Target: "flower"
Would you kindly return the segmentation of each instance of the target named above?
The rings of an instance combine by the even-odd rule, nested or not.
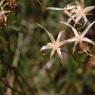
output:
[[[77,8],[78,9],[73,10],[74,14],[73,17],[75,20],[75,24],[77,24],[83,17],[84,22],[84,26],[86,24],[88,20],[86,16],[86,15],[90,15],[88,13],[94,9],[95,9],[95,6],[93,6],[83,7],[85,6],[78,3],[80,2],[76,2]]]
[[[62,62],[61,48],[61,47],[64,43],[64,41],[60,41],[60,39],[63,33],[63,31],[59,32],[57,39],[55,40],[52,34],[46,30],[43,26],[39,25],[37,26],[39,26],[45,30],[49,37],[51,41],[52,42],[47,43],[46,45],[41,48],[41,51],[48,49],[52,49],[50,57],[50,59],[54,56],[55,52],[57,52]]]
[[[65,40],[64,41],[65,45],[66,43],[70,43],[75,42],[75,44],[73,48],[73,54],[75,51],[76,45],[81,42],[85,42],[89,43],[93,45],[95,45],[95,43],[93,41],[86,37],[84,36],[86,35],[88,31],[92,26],[95,22],[94,20],[91,24],[89,24],[85,30],[81,33],[78,32],[74,27],[69,24],[65,22],[61,21],[60,23],[64,24],[68,26],[72,29],[75,36],[72,38]]]
[[[4,5],[5,0],[1,0],[0,5],[0,25],[6,25],[7,19],[7,14],[11,12],[10,10],[4,10],[4,9],[7,5],[9,3],[5,3]]]
[[[64,8],[50,7],[45,8],[48,10],[55,10],[60,11],[64,11],[64,13],[70,17],[72,16],[72,12],[69,11],[76,9],[76,5],[73,3],[69,3],[71,4],[67,4]]]
[[[77,7],[76,7],[75,3],[69,3],[71,4],[67,4],[64,8],[50,7],[47,7],[47,10],[53,10],[62,11],[67,15],[70,17],[67,22],[70,23],[72,20],[75,21],[74,17],[75,19],[75,14],[73,17],[74,12],[73,14],[74,9],[75,11]]]
[[[62,8],[50,7],[49,7],[46,9],[53,10],[61,10],[67,15],[71,18],[68,19],[68,22],[71,22],[72,19],[75,23],[75,25],[77,24],[81,24],[79,22],[83,17],[84,22],[84,26],[86,24],[88,20],[86,16],[86,15],[90,15],[88,13],[94,9],[95,9],[95,6],[92,6],[84,7],[84,4],[83,6],[84,2],[83,4],[79,4],[79,2],[74,2],[76,3],[72,3],[65,6],[67,7]]]

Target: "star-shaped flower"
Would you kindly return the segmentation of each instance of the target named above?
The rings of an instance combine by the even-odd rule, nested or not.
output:
[[[50,59],[53,57],[56,52],[57,52],[62,62],[61,48],[61,47],[64,43],[64,41],[60,41],[60,39],[63,33],[63,31],[59,32],[57,39],[55,40],[52,34],[45,29],[45,28],[40,25],[39,26],[45,30],[49,37],[51,41],[52,42],[47,43],[46,45],[41,48],[41,51],[48,49],[52,49],[50,57]]]
[[[68,21],[69,23],[72,19],[75,23],[76,24],[74,25],[79,24],[81,23],[79,22],[82,18],[84,21],[84,26],[86,24],[88,20],[86,16],[87,15],[89,15],[89,12],[93,10],[94,8],[95,10],[95,6],[90,6],[86,7],[85,8],[83,4],[85,3],[81,4],[78,2],[74,2],[76,3],[72,3],[65,6],[67,7],[62,8],[50,7],[49,7],[46,9],[53,10],[63,10],[64,13],[70,17]]]
[[[78,9],[73,10],[74,15],[73,16],[72,18],[75,19],[75,24],[77,24],[83,17],[84,22],[84,26],[86,24],[88,20],[86,16],[87,15],[89,15],[89,12],[93,10],[94,8],[95,10],[95,6],[92,6],[84,7],[84,5],[83,5],[78,2],[76,2],[77,8]],[[83,4],[84,4],[84,3],[83,2]]]
[[[71,4],[67,4],[64,8],[52,7],[48,7],[45,9],[50,10],[54,10],[61,11],[65,12],[63,13],[69,16],[67,17],[70,17],[67,22],[70,23],[72,20],[75,21],[74,17],[75,19],[75,14],[74,16],[75,12],[74,12],[77,8],[77,7],[75,3],[69,3]]]
[[[64,24],[68,26],[72,29],[75,36],[72,38],[65,40],[64,41],[65,45],[66,43],[70,43],[75,42],[75,44],[73,48],[73,54],[75,51],[76,45],[79,43],[84,42],[91,43],[89,44],[95,45],[95,43],[93,41],[86,37],[84,36],[86,35],[88,31],[92,26],[95,22],[94,20],[91,24],[89,24],[85,30],[81,33],[77,31],[74,27],[69,24],[65,22],[61,21],[60,23]]]

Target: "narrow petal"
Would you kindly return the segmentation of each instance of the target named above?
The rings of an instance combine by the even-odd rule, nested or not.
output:
[[[95,10],[95,6],[88,6],[90,7],[86,7],[84,10],[85,14],[93,10],[94,8]]]
[[[95,42],[85,37],[85,38],[82,39],[82,41],[87,42],[91,44],[95,45]]]
[[[0,12],[0,13],[5,14],[12,12],[10,10],[4,11],[4,10]]]
[[[2,5],[3,4],[5,0],[1,0],[0,5],[1,7]]]
[[[50,55],[50,60],[52,58],[55,53],[55,50],[53,48]]]
[[[62,41],[58,43],[60,44],[59,47],[63,45],[64,43],[65,45],[65,41]]]
[[[55,40],[53,36],[50,32],[46,31],[51,41],[51,42],[55,42]]]
[[[73,54],[75,51],[76,47],[78,43],[79,42],[75,42],[73,49]]]
[[[67,22],[68,23],[70,23],[72,20],[72,18],[69,18]]]
[[[59,32],[59,33],[56,41],[59,42],[60,42],[60,39],[63,33],[63,31]]]
[[[85,14],[83,17],[84,21],[84,25],[82,26],[85,26],[88,20]]]
[[[84,37],[88,31],[92,26],[95,22],[94,20],[92,23],[88,25],[86,29],[82,32],[81,36],[83,36]]]
[[[44,45],[41,49],[41,51],[48,49],[51,49],[51,47],[45,46]]]
[[[49,37],[52,42],[55,42],[55,40],[53,36],[50,32],[47,32],[49,31],[45,29],[42,25],[38,24],[37,25],[46,31]]]
[[[76,29],[69,24],[65,22],[61,21],[59,22],[63,24],[64,24],[70,27],[73,31],[75,35],[75,36],[79,36],[79,34],[78,34]]]
[[[60,11],[64,10],[64,8],[60,8],[54,7],[48,7],[45,9],[50,10],[56,10]]]
[[[57,49],[57,54],[58,52],[59,57],[61,60],[62,62],[62,57],[61,50],[59,49]]]
[[[71,43],[77,41],[77,39],[78,38],[74,37],[73,38],[65,40],[64,39],[64,44],[69,43]]]

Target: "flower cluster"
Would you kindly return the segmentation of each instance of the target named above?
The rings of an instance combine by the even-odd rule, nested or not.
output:
[[[51,59],[55,53],[56,52],[57,52],[61,60],[62,60],[62,53],[61,55],[62,46],[64,46],[66,44],[73,43],[74,41],[74,44],[72,52],[74,53],[76,49],[77,44],[78,45],[82,45],[85,46],[86,43],[89,44],[93,45],[94,47],[95,43],[95,42],[89,38],[87,37],[86,36],[91,27],[95,24],[95,22],[94,20],[91,24],[90,22],[88,26],[87,24],[88,20],[86,16],[86,14],[87,16],[89,12],[95,8],[95,6],[83,7],[85,6],[81,4],[78,2],[74,2],[76,3],[72,3],[67,5],[63,8],[49,7],[46,9],[51,10],[62,10],[69,18],[67,22],[61,21],[59,22],[62,24],[66,25],[66,26],[71,28],[74,35],[74,37],[66,39],[61,41],[61,37],[63,33],[63,31],[59,32],[57,39],[55,40],[52,34],[45,29],[45,28],[40,25],[39,26],[44,29],[47,33],[51,41],[41,48],[41,51],[48,49],[52,49],[50,57]],[[82,24],[84,26],[84,30],[80,30],[82,29],[78,30],[75,26],[75,25]],[[92,56],[91,55],[90,53],[87,52],[90,51],[87,47],[87,49],[85,48],[84,47],[83,51],[84,52],[88,55]],[[74,25],[72,25],[69,23],[73,20],[74,21]],[[80,22],[83,20],[83,23]]]

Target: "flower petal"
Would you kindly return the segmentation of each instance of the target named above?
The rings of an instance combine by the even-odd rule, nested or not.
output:
[[[69,43],[71,43],[77,41],[77,39],[78,38],[74,37],[66,40],[64,40],[64,44]]]
[[[1,6],[3,4],[5,0],[1,0],[0,5]]]
[[[59,43],[59,47],[63,45],[64,43],[65,45],[65,41],[60,41]]]
[[[95,6],[88,6],[90,7],[86,7],[84,10],[85,14],[89,12],[94,9],[95,9]]]
[[[75,42],[73,49],[73,54],[75,51],[76,47],[78,43],[79,42]]]
[[[87,15],[83,15],[84,23],[83,27],[84,26],[85,26],[88,21],[87,17],[85,16]]]
[[[46,45],[47,46],[43,46],[41,49],[41,51],[48,49],[51,49],[51,47],[49,47]]]
[[[64,8],[60,8],[54,7],[48,7],[45,9],[50,10],[58,10],[59,11],[64,10]]]
[[[87,42],[91,44],[95,45],[95,42],[85,37],[82,39],[82,41]]]
[[[82,32],[81,36],[83,36],[84,37],[88,31],[92,26],[95,22],[94,20],[92,23],[88,25],[86,29]]]
[[[0,13],[5,14],[12,12],[9,10],[6,11],[4,10],[0,12]]]
[[[68,23],[70,23],[72,20],[72,18],[69,18],[67,22]]]
[[[63,33],[63,31],[60,31],[59,33],[56,41],[59,42],[60,42],[60,39]]]
[[[55,53],[55,50],[53,48],[50,55],[50,60],[52,58]]]
[[[55,40],[53,36],[50,32],[46,31],[49,37],[52,42],[55,42]]]
[[[79,36],[79,34],[78,34],[76,29],[69,24],[65,22],[61,21],[59,22],[63,24],[64,24],[70,27],[73,31],[75,35],[75,36]]]
[[[57,54],[58,52],[59,57],[63,63],[61,51],[60,49],[57,49]]]
[[[47,32],[49,31],[45,29],[42,25],[38,24],[37,25],[46,31],[49,37],[52,42],[55,42],[55,40],[53,36],[50,32]]]

